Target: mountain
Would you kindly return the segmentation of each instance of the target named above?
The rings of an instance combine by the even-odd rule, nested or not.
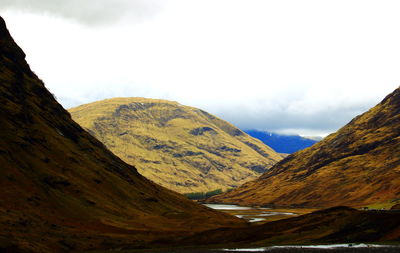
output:
[[[108,148],[126,162],[135,166],[141,174],[155,182],[175,191],[183,193],[196,192],[205,192],[220,189],[226,189],[238,186],[245,182],[256,178],[281,159],[281,156],[260,141],[253,138],[229,123],[199,109],[182,105],[176,102],[161,100],[141,98],[113,98],[79,106],[69,110],[74,120],[105,144]]]
[[[240,225],[242,221],[232,216],[217,212],[188,200],[179,194],[159,186],[140,175],[133,166],[127,164],[112,153],[100,142],[85,131],[71,119],[70,114],[59,105],[41,81],[31,70],[25,59],[25,54],[15,43],[8,32],[4,20],[0,17],[0,212],[0,252],[65,252],[95,249],[107,249],[125,246],[145,245],[154,240],[164,240],[168,243],[169,238],[177,238],[210,228]]]
[[[310,138],[303,137],[296,135],[282,135],[270,132],[265,131],[253,130],[245,130],[245,132],[251,136],[260,140],[267,145],[279,153],[290,154],[309,147],[321,140],[314,137]]]
[[[311,147],[293,154],[287,157],[265,173],[258,179],[248,183],[228,193],[214,197],[209,201],[255,205],[296,206],[305,207],[328,207],[338,205],[345,205],[357,207],[375,203],[383,203],[389,201],[397,201],[400,195],[400,87],[380,103],[365,113],[356,117],[352,121],[335,133],[328,136]]]

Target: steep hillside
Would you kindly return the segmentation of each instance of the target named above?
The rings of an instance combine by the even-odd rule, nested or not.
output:
[[[290,154],[309,147],[313,145],[319,141],[307,138],[296,135],[282,135],[274,133],[264,131],[252,130],[245,130],[245,132],[251,136],[260,140],[267,145],[273,149],[277,152],[286,154]]]
[[[0,252],[63,252],[86,249],[105,249],[129,245],[144,245],[150,240],[183,236],[197,231],[229,225],[241,224],[240,220],[196,204],[177,194],[155,184],[141,176],[134,167],[125,163],[105,148],[103,144],[82,129],[56,101],[26,63],[24,53],[15,43],[7,30],[4,20],[0,17],[0,211]]]
[[[335,133],[330,135],[318,143],[309,148],[291,155],[280,162],[264,174],[257,180],[250,182],[231,192],[215,197],[210,201],[246,204],[287,206],[326,207],[338,205],[361,206],[373,203],[379,203],[399,199],[400,193],[400,87],[389,95],[379,104],[365,113],[355,118],[348,124]]]
[[[280,160],[281,156],[258,140],[254,139],[232,125],[204,111],[169,101],[140,98],[114,98],[83,105],[69,110],[74,120],[100,140],[113,152],[129,164],[135,165],[140,173],[146,177],[168,188],[182,193],[206,191],[235,187],[259,176],[267,169]]]

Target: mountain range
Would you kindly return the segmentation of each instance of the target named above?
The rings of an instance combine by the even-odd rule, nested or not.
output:
[[[231,124],[202,110],[177,103],[172,101],[140,98],[113,98],[82,105],[69,110],[73,119],[103,143],[114,153],[126,162],[135,166],[142,175],[161,185],[180,193],[199,192],[206,192],[218,189],[224,190],[236,187],[259,176],[283,157],[258,140],[251,137]]]
[[[245,132],[251,136],[260,140],[267,145],[279,153],[287,154],[291,154],[298,151],[309,147],[313,145],[322,139],[317,137],[304,137],[297,135],[284,135],[266,131],[252,130],[245,130]]]

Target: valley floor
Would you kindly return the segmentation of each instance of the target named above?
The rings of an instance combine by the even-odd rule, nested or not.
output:
[[[207,253],[242,252],[303,253],[394,253],[400,252],[399,236],[400,214],[395,212],[367,212],[345,207],[336,207],[318,211],[312,213],[275,221],[257,224],[236,228],[223,228],[206,231],[188,237],[181,240],[170,241],[166,244],[157,244],[157,242],[147,245],[147,247],[165,247],[158,249],[113,249],[106,252],[139,253]],[[246,210],[245,207],[231,206],[222,206],[226,208]],[[92,251],[84,253],[101,253],[106,251]],[[269,212],[269,209],[259,209],[263,212]],[[353,242],[366,242],[364,243],[351,243]]]

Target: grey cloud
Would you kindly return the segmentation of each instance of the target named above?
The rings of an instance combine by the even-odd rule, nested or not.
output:
[[[309,133],[330,133],[337,130],[349,122],[354,117],[368,110],[371,106],[371,104],[362,104],[358,105],[355,105],[350,108],[348,106],[344,107],[339,106],[335,108],[326,108],[314,113],[300,113],[296,114],[284,110],[268,112],[268,111],[256,113],[244,110],[240,108],[231,109],[221,110],[215,113],[216,115],[232,123],[242,129],[253,129],[266,130],[274,132],[281,132],[290,129],[294,129],[293,133],[298,132],[305,131]]]
[[[235,105],[234,103],[224,102],[217,107],[214,105],[195,106],[217,116],[227,121],[244,130],[249,129],[253,129],[264,130],[281,133],[315,135],[324,135],[336,131],[347,123],[356,116],[362,114],[378,102],[376,100],[353,104],[338,104],[335,106],[327,106],[321,105],[321,109],[315,112],[309,112],[312,110],[301,112],[294,112],[286,109],[290,103],[273,108],[267,108],[263,106],[247,108],[243,106]],[[83,100],[79,100],[71,97],[61,97],[59,101],[67,108],[79,105],[80,104],[112,97],[127,96],[139,96],[157,98],[164,98],[161,96],[149,96],[142,92],[139,89],[134,92],[130,92],[125,90],[119,91],[99,91],[88,93],[82,96]],[[187,103],[182,103],[186,105],[193,106],[193,104]],[[163,99],[178,100],[173,98],[165,98]]]
[[[52,15],[74,20],[89,25],[100,25],[112,23],[124,18],[130,18],[139,21],[145,18],[151,17],[162,9],[163,4],[166,1],[148,0],[81,0],[2,0],[0,3],[0,10],[8,9],[43,14]]]
[[[291,102],[284,103],[280,106],[269,108],[262,105],[255,107],[253,106],[248,108],[229,102],[223,102],[217,106],[215,104],[195,106],[219,117],[227,121],[244,130],[249,129],[267,130],[274,132],[282,133],[315,135],[326,134],[336,131],[347,123],[356,116],[362,114],[378,102],[374,100],[351,104],[338,104],[335,106],[327,106],[321,105],[320,110],[313,112],[310,110],[306,110],[298,112],[294,112],[286,109]],[[139,96],[157,98],[161,98],[183,102],[173,98],[166,98],[162,96],[149,95],[137,88],[134,92],[125,90],[120,90],[106,91],[101,89],[94,92],[86,93],[81,96],[84,100],[80,100],[70,97],[60,97],[60,102],[67,108],[90,102],[112,97],[127,96]],[[191,106],[195,105],[188,103],[182,103]]]

